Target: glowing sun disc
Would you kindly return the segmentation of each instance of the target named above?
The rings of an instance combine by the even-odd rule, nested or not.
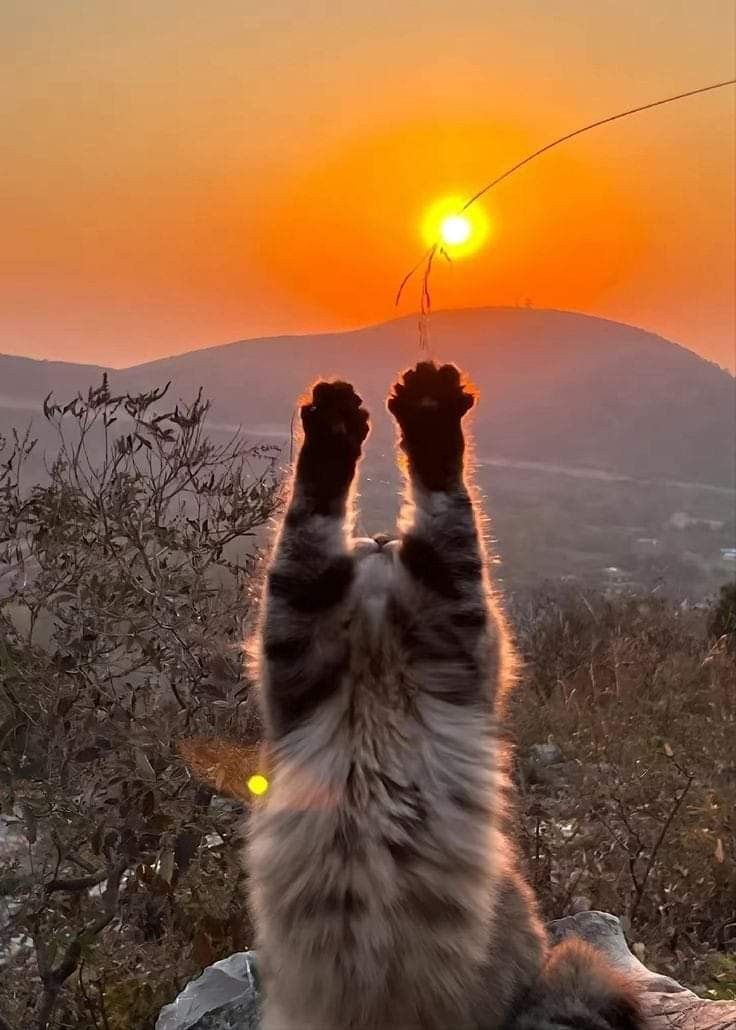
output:
[[[457,215],[450,215],[444,218],[440,226],[440,235],[443,242],[447,245],[460,245],[466,242],[471,235],[472,229],[469,219],[465,215],[459,214]]]
[[[487,214],[481,205],[475,204],[463,211],[463,198],[456,196],[440,198],[427,209],[422,224],[422,234],[425,244],[430,247],[438,245],[452,258],[464,257],[477,251],[487,239],[492,228]]]

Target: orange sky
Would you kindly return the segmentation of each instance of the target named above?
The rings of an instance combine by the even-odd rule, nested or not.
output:
[[[205,4],[191,0],[8,0],[0,10],[0,116],[3,148],[0,204],[0,352],[124,365],[247,336],[351,327],[393,317],[396,285],[422,252],[421,219],[427,205],[447,192],[468,195],[526,152],[581,124],[624,107],[735,75],[734,0],[495,0],[335,2],[226,0]],[[540,159],[489,195],[487,206],[495,231],[484,251],[450,267],[439,263],[432,282],[435,307],[525,303],[590,312],[644,326],[734,369],[734,93],[733,88],[636,117],[592,133]],[[419,297],[410,289],[399,312],[410,312]]]

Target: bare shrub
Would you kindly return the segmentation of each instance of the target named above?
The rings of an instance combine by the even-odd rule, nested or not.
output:
[[[0,487],[0,758],[6,837],[1,843],[0,924],[3,935],[1,1004],[12,1026],[125,1028],[151,1025],[154,1012],[194,971],[223,952],[243,946],[247,932],[231,842],[238,806],[212,802],[211,791],[194,783],[177,752],[177,740],[199,735],[249,742],[260,736],[242,669],[242,622],[255,556],[255,536],[278,504],[272,453],[235,437],[217,445],[204,432],[208,406],[199,395],[190,405],[167,407],[164,389],[137,396],[112,396],[106,383],[62,406],[46,401],[44,413],[59,435],[45,482],[23,489],[24,462],[34,446],[29,435],[3,442]]]
[[[235,851],[242,785],[260,731],[243,674],[240,644],[254,570],[257,535],[278,504],[272,454],[235,439],[216,445],[205,435],[206,402],[167,409],[165,391],[112,397],[106,384],[62,407],[47,401],[45,412],[60,440],[43,483],[24,486],[24,466],[33,446],[30,435],[13,437],[0,451],[0,1026],[113,1030],[152,1027],[157,1011],[203,966],[252,943]],[[713,631],[714,618],[650,598],[606,598],[549,588],[512,610],[526,670],[510,711],[520,789],[519,832],[529,871],[548,919],[588,905],[621,914],[645,962],[696,987],[730,996],[736,947],[736,759],[736,669],[727,634]],[[528,761],[530,745],[551,739],[561,747],[563,762],[541,769]],[[209,786],[194,782],[178,752]]]
[[[708,627],[710,636],[716,640],[725,638],[724,643],[728,646],[736,649],[736,578],[734,580],[722,586],[719,598],[714,608]]]
[[[523,840],[531,875],[548,917],[560,917],[576,907],[600,908],[623,916],[632,940],[644,946],[648,963],[701,988],[710,954],[734,951],[736,931],[736,764],[733,742],[736,737],[736,666],[723,641],[709,642],[704,616],[652,598],[592,598],[568,591],[548,594],[516,611],[520,645],[526,662],[526,680],[535,692],[519,691],[513,704],[513,727],[519,747]],[[561,746],[564,762],[545,770],[530,769],[523,759],[531,743],[551,739]]]

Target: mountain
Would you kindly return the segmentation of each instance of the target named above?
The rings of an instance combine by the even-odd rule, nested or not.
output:
[[[435,313],[431,322],[432,353],[440,360],[452,360],[465,369],[482,391],[475,423],[477,453],[521,461],[593,468],[639,477],[732,485],[734,474],[734,377],[690,351],[660,337],[626,325],[579,314],[521,309],[485,309]],[[416,319],[406,318],[350,333],[241,341],[136,366],[114,377],[140,390],[171,379],[177,395],[190,396],[201,385],[213,402],[216,421],[287,431],[297,396],[319,375],[349,377],[377,413],[396,373],[419,357]],[[374,418],[374,430],[382,440],[390,430],[387,417]]]
[[[27,411],[32,414],[40,411],[40,403],[51,391],[58,396],[70,398],[80,389],[100,381],[104,368],[100,366],[57,361],[48,361],[0,354],[0,418],[4,423],[10,411]]]
[[[490,499],[493,535],[504,561],[503,574],[512,587],[530,586],[547,577],[669,590],[700,597],[735,572],[721,551],[735,543],[736,383],[733,376],[681,346],[637,328],[589,316],[559,311],[499,308],[434,313],[431,320],[431,355],[460,365],[482,391],[473,423],[478,486]],[[384,407],[386,391],[398,372],[420,358],[416,318],[405,318],[351,332],[240,341],[108,372],[113,390],[145,391],[171,380],[170,400],[191,399],[201,387],[213,404],[210,430],[216,434],[241,424],[250,436],[288,446],[296,399],[320,375],[351,379],[372,411],[372,428],[361,486],[366,532],[390,528],[398,505],[398,480],[393,460],[394,430]],[[51,389],[61,402],[99,382],[104,368],[0,356],[0,434],[25,423]],[[53,443],[40,417],[33,423],[43,448]]]

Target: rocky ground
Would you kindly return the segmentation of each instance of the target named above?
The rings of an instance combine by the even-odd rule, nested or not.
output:
[[[672,979],[650,972],[628,948],[619,920],[610,914],[589,911],[555,921],[550,926],[551,935],[556,942],[572,936],[585,939],[607,955],[609,959],[632,976],[641,984],[650,1030],[733,1030],[736,1025],[736,1002],[704,1000]],[[233,955],[207,968],[200,977],[190,983],[174,1002],[163,1009],[156,1024],[156,1030],[258,1030],[258,982],[256,956],[252,951]]]

